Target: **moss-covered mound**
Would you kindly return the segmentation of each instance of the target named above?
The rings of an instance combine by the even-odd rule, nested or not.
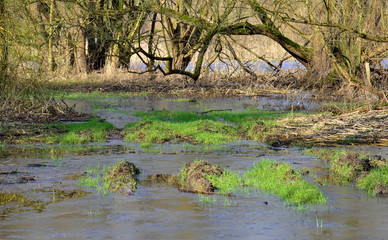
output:
[[[212,183],[212,182],[207,179],[207,176],[220,176],[223,174],[224,170],[220,167],[218,165],[214,165],[206,161],[200,160],[186,163],[184,168],[181,171],[179,175],[181,182],[182,187],[188,189],[186,190],[201,192],[214,192],[215,188]]]
[[[137,179],[136,177],[139,173],[139,169],[132,163],[125,161],[121,161],[116,163],[113,167],[109,168],[104,178],[105,181],[108,185],[108,189],[113,192],[115,192],[127,194],[131,194],[137,187]]]

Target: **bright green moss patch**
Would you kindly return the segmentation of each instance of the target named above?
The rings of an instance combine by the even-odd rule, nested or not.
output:
[[[255,187],[265,192],[276,195],[283,199],[288,203],[295,204],[321,204],[326,202],[326,199],[323,193],[314,185],[305,181],[299,173],[298,173],[288,165],[284,163],[280,163],[267,160],[264,160],[259,162],[245,173],[243,177],[246,185]]]
[[[275,119],[279,117],[287,117],[286,113],[270,111],[256,110],[249,110],[241,112],[218,111],[216,112],[200,113],[176,111],[164,111],[155,111],[148,113],[139,112],[135,114],[143,119],[141,122],[128,124],[124,133],[126,141],[159,143],[170,142],[185,142],[193,144],[206,144],[213,145],[226,143],[241,139],[261,140],[265,140],[266,136],[275,130]]]
[[[106,130],[111,130],[115,127],[110,123],[102,121],[99,119],[95,118],[83,123],[61,124],[52,125],[61,131],[66,133],[59,134],[54,136],[51,136],[46,139],[47,141],[58,142],[64,145],[77,144],[81,144],[93,142],[105,142],[108,134]]]

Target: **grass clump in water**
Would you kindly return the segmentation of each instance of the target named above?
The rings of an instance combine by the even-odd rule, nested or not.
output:
[[[348,152],[344,150],[337,149],[333,150],[327,149],[311,150],[310,153],[317,156],[321,159],[330,163],[330,175],[324,180],[335,185],[347,185],[356,183],[358,187],[365,190],[372,195],[388,193],[388,165],[387,160],[379,156],[362,155],[362,154]]]
[[[97,118],[93,118],[88,121],[83,123],[61,124],[54,124],[53,126],[65,133],[61,134],[57,136],[51,136],[52,141],[57,142],[62,145],[79,144],[83,144],[93,142],[105,142],[108,135],[107,131],[115,128],[111,123],[105,122]]]
[[[104,181],[104,177],[106,174],[106,170],[107,172],[105,165],[101,170],[99,166],[95,166],[97,167],[90,167],[85,171],[86,173],[85,175],[81,177],[78,183],[78,185],[82,187],[86,187],[94,189],[98,192],[102,193],[106,196],[109,192],[109,185]]]
[[[217,165],[212,165],[209,162],[202,160],[187,163],[178,176],[180,178],[183,189],[192,192],[206,194],[232,196],[233,192],[254,188],[270,194],[276,195],[290,204],[294,204],[305,207],[308,204],[322,204],[326,203],[326,199],[323,193],[314,185],[303,179],[302,175],[286,164],[267,160],[261,161],[244,173],[242,177],[237,173],[227,169],[223,169]]]
[[[241,189],[245,184],[241,177],[236,173],[230,170],[226,169],[227,170],[224,170],[222,174],[218,176],[216,175],[206,175],[205,178],[211,182],[215,188],[219,190],[222,193],[230,193]]]
[[[209,193],[214,192],[215,188],[213,184],[208,178],[212,176],[218,177],[222,175],[224,171],[220,166],[211,164],[210,162],[202,160],[198,160],[186,163],[184,167],[180,172],[178,176],[181,186],[186,189],[190,191],[202,193]]]
[[[321,204],[326,203],[326,199],[323,193],[314,185],[303,179],[301,175],[288,165],[284,163],[280,163],[267,160],[264,160],[259,162],[245,173],[243,177],[246,185],[255,187],[265,192],[276,195],[283,199],[288,203],[293,204]]]
[[[125,161],[118,161],[114,166],[109,168],[104,176],[104,181],[107,183],[108,189],[114,192],[125,193],[130,194],[137,189],[137,181],[136,177],[139,173],[139,169],[132,163]]]
[[[134,164],[126,161],[119,161],[113,166],[108,168],[105,166],[100,170],[99,166],[92,168],[87,169],[86,175],[82,177],[79,181],[80,186],[92,188],[106,195],[110,192],[114,192],[127,194],[131,194],[137,187],[137,180],[136,175],[139,174],[139,171]]]
[[[369,195],[374,195],[388,193],[388,166],[384,167],[386,168],[376,168],[371,170],[369,174],[362,178],[358,181],[357,186],[367,191]]]

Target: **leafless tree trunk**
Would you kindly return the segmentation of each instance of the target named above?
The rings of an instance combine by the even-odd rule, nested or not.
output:
[[[8,64],[8,54],[7,31],[6,33],[7,29],[5,22],[6,15],[5,6],[5,0],[0,0],[0,86],[2,86],[7,74]]]

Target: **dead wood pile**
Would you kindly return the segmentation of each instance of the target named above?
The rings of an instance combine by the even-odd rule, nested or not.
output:
[[[327,145],[350,144],[361,144],[388,145],[388,107],[377,110],[369,110],[361,109],[336,116],[321,114],[308,116],[298,117],[291,119],[284,120],[279,122],[282,127],[278,127],[276,133],[268,140],[272,141],[275,145],[280,144],[285,145],[295,143],[302,143],[308,145]]]

